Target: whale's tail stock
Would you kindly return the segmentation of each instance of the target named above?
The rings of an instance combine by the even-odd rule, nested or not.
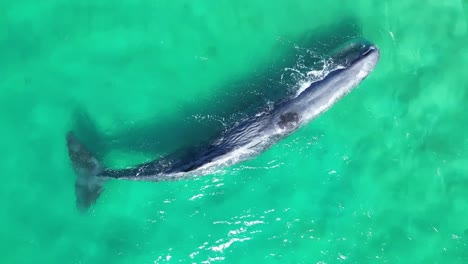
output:
[[[103,168],[96,158],[91,153],[76,137],[73,132],[68,132],[66,136],[67,145],[69,157],[72,163],[72,166],[77,176],[75,183],[76,204],[79,210],[84,212],[93,204],[96,202],[103,190],[103,185],[107,179],[98,176],[103,170]]]

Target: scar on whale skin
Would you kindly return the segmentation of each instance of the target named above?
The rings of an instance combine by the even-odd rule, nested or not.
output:
[[[282,129],[292,129],[296,127],[299,121],[299,117],[297,113],[293,112],[289,112],[280,116],[280,121],[278,122],[278,126]]]

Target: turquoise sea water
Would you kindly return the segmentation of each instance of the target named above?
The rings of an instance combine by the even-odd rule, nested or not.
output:
[[[0,262],[5,263],[371,263],[468,263],[468,118],[466,104],[468,100],[468,4],[466,0],[428,1],[262,1],[258,0],[214,1],[127,1],[8,1],[0,1],[0,62],[1,172]],[[354,91],[317,119],[257,158],[215,174],[196,179],[165,183],[110,181],[102,196],[86,215],[75,208],[74,183],[75,178],[66,153],[65,133],[74,129],[107,165],[124,166],[143,161],[177,147],[189,144],[199,137],[214,132],[267,101],[290,91],[297,76],[284,68],[301,69],[342,42],[360,36],[374,42],[381,50],[381,60],[372,74]]]

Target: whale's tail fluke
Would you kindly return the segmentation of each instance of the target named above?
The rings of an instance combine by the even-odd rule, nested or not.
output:
[[[96,158],[91,153],[75,136],[73,132],[68,132],[66,138],[69,157],[77,177],[75,184],[76,206],[82,211],[86,211],[90,206],[96,202],[103,190],[103,185],[107,179],[98,176],[103,170],[103,168]]]

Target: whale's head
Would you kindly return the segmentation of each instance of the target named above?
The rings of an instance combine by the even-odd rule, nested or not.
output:
[[[331,53],[330,57],[334,68],[322,79],[312,83],[295,98],[289,101],[278,110],[274,117],[277,129],[287,132],[293,130],[315,118],[328,109],[335,103],[359,85],[372,71],[377,64],[380,56],[380,51],[376,46],[367,41],[360,40],[347,43]]]
[[[346,43],[340,46],[330,53],[330,58],[332,62],[335,67],[340,68],[349,68],[354,65],[364,60],[371,63],[375,66],[380,56],[380,52],[377,47],[373,44],[366,40],[355,40]]]
[[[365,40],[361,40],[355,41],[346,44],[330,56],[334,64],[337,65],[336,70],[330,72],[325,78],[326,82],[329,84],[324,91],[330,97],[339,99],[355,88],[371,73],[376,66],[380,58],[380,50],[373,44]]]

